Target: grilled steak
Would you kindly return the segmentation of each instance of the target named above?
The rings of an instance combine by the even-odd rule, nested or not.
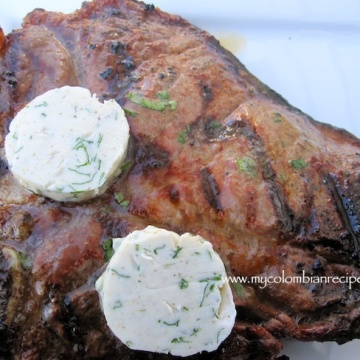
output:
[[[216,39],[179,17],[164,13],[150,5],[132,0],[95,0],[71,15],[35,10],[24,19],[23,27],[0,39],[0,143],[1,147],[0,174],[0,359],[166,359],[171,357],[131,351],[111,334],[102,314],[94,283],[106,263],[106,239],[125,236],[131,231],[153,225],[181,233],[190,232],[201,235],[211,241],[225,263],[229,275],[250,277],[306,276],[309,282],[281,281],[270,284],[238,283],[233,286],[238,315],[232,334],[215,353],[195,356],[200,359],[273,359],[280,352],[282,338],[345,342],[360,336],[360,285],[341,282],[317,283],[310,280],[322,276],[329,278],[351,276],[360,278],[360,141],[348,132],[317,122],[291,105],[249,73],[233,55],[221,47]],[[131,140],[126,169],[103,195],[80,204],[56,202],[30,193],[18,184],[8,169],[4,153],[4,139],[13,116],[35,97],[50,89],[65,85],[76,85],[88,88],[102,100],[116,99],[126,111],[131,129]],[[158,92],[166,92],[176,106],[157,109]],[[141,104],[133,101],[133,95],[147,100]],[[118,194],[130,203],[118,203]]]

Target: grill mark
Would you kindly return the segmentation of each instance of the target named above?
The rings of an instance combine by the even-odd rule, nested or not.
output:
[[[217,211],[220,215],[223,211],[223,209],[220,200],[220,191],[215,179],[214,175],[210,172],[208,168],[205,167],[200,170],[202,180],[202,184],[204,192],[205,192],[206,198],[211,207]]]
[[[270,197],[275,209],[280,221],[280,229],[284,234],[289,233],[294,230],[293,217],[292,212],[285,202],[284,196],[282,191],[275,181],[269,179],[268,183],[271,189],[270,193]]]
[[[160,148],[153,144],[141,144],[138,149],[135,158],[136,165],[133,171],[135,173],[148,170],[166,168],[169,163],[169,154],[164,149]]]
[[[7,307],[11,296],[12,280],[11,274],[9,270],[9,265],[6,260],[4,256],[1,247],[0,250],[0,336],[2,340],[0,344],[0,357],[9,358],[11,354],[12,343],[10,334],[10,330],[7,325],[6,322]]]
[[[354,207],[353,203],[350,199],[346,197],[337,180],[335,174],[330,174],[327,176],[325,176],[327,184],[328,184],[330,189],[333,194],[335,200],[335,204],[341,219],[344,227],[349,233],[353,242],[354,247],[354,251],[353,258],[358,258],[360,251],[360,223],[358,215],[354,211]]]
[[[249,122],[246,118],[242,116],[241,119],[231,119],[225,124],[226,128],[223,134],[217,139],[220,141],[231,139],[235,136],[242,136],[246,138],[251,145],[255,157],[259,163],[264,181],[268,184],[270,190],[269,195],[279,220],[279,226],[280,230],[284,235],[294,231],[295,225],[293,221],[294,217],[292,212],[286,203],[284,194],[282,188],[275,180],[276,174],[271,165],[270,159],[267,153],[263,140],[258,136]]]
[[[199,79],[198,84],[200,87],[202,94],[203,98],[205,101],[206,102],[211,102],[211,101],[213,98],[213,96],[211,88],[208,84],[204,83],[201,79],[200,81]]]
[[[204,124],[203,126],[205,135],[210,141],[215,139],[215,140],[219,138],[220,135],[224,133],[225,128],[221,123],[210,117],[211,118],[206,119]]]
[[[9,168],[7,162],[0,158],[0,177],[4,176],[8,171]]]

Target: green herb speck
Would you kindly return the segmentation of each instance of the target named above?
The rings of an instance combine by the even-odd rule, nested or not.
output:
[[[184,248],[177,246],[173,254],[172,258],[175,258],[179,255],[180,251]]]
[[[200,328],[194,328],[192,334],[189,336],[196,336],[200,330]]]
[[[213,313],[213,317],[217,318],[218,320],[219,318],[216,308],[215,310],[214,308],[212,309]]]
[[[31,268],[31,261],[28,255],[23,252],[18,252],[18,254],[19,260],[22,266],[25,270],[27,270]]]
[[[98,148],[99,147],[103,139],[103,136],[100,132],[99,134],[97,144]]]
[[[165,243],[163,246],[155,248],[154,251],[155,254],[158,255],[158,250],[164,249],[165,247]]]
[[[169,323],[164,321],[162,321],[162,323],[168,326],[174,326],[178,327],[179,325],[180,320],[177,320],[177,321],[173,323]]]
[[[123,209],[126,209],[128,206],[130,202],[129,200],[125,200],[121,202],[120,205]]]
[[[178,133],[178,137],[177,139],[179,143],[184,144],[186,143],[188,136],[189,133],[190,135],[191,129],[190,125],[186,125],[185,130],[183,130]]]
[[[221,329],[220,329],[217,335],[217,343],[219,343],[219,341],[220,333],[225,329],[223,328]]]
[[[168,105],[170,109],[170,110],[174,111],[176,108],[178,104],[178,102],[174,100],[170,100],[168,101]]]
[[[184,144],[186,143],[187,137],[186,132],[184,131],[180,131],[178,135],[178,138],[177,139],[179,143]]]
[[[179,286],[180,289],[184,289],[188,288],[189,284],[188,281],[182,278],[180,281]]]
[[[106,262],[110,260],[114,253],[113,244],[113,243],[112,239],[108,239],[106,240],[105,240],[102,246],[104,253],[104,259]]]
[[[239,170],[246,173],[248,175],[253,177],[256,173],[257,166],[253,159],[249,158],[250,157],[246,157],[236,160],[237,165]]]
[[[24,147],[23,146],[21,147],[15,151],[15,153],[19,153]]]
[[[129,275],[125,275],[120,273],[114,269],[110,269],[113,273],[119,277],[124,278],[130,278],[130,277]]]
[[[291,160],[290,163],[291,167],[294,167],[292,168],[299,170],[297,169],[302,169],[307,167],[310,165],[307,162],[302,159],[294,159],[296,160]]]
[[[114,305],[113,308],[114,310],[122,307],[123,305],[121,301],[119,300],[117,300]]]
[[[175,110],[177,106],[177,101],[169,99],[169,95],[166,91],[161,91],[157,93],[157,95],[158,99],[150,99],[142,96],[141,94],[137,93],[130,93],[129,92],[128,97],[132,102],[141,106],[152,110],[161,111],[165,110],[167,106],[168,108],[169,106],[170,110]]]
[[[122,172],[124,172],[130,169],[131,167],[131,163],[132,162],[128,161],[126,162],[120,166],[121,173]]]
[[[34,106],[35,107],[44,107],[48,106],[48,104],[45,100],[44,102]]]
[[[126,116],[132,116],[134,117],[138,115],[137,112],[124,108],[123,109],[123,110]]]
[[[167,100],[171,97],[170,96],[168,92],[166,91],[159,91],[157,94],[157,95],[160,99]]]
[[[97,173],[96,171],[88,181],[80,182],[75,182],[71,184],[73,185],[82,185],[87,184],[92,182],[95,177]]]
[[[214,275],[214,276],[210,278],[206,278],[201,280],[199,280],[199,282],[203,282],[216,281],[220,281],[222,280],[222,276],[220,274],[218,275]]]
[[[200,307],[202,307],[206,298],[210,293],[208,289],[210,286],[210,282],[207,282],[207,283],[204,289],[202,299],[200,303]]]
[[[185,340],[183,337],[178,337],[180,338],[176,338],[172,339],[171,343],[190,343],[190,342]]]
[[[129,200],[124,199],[124,197],[122,193],[116,193],[114,196],[116,200],[121,207],[125,209],[126,208],[127,208],[130,202]]]
[[[68,170],[76,173],[80,175],[86,176],[89,177],[92,175],[90,173],[86,173],[79,171],[76,169],[68,168]]]

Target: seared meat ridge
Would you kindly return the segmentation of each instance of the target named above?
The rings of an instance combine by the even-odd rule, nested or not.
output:
[[[109,238],[121,236],[150,224],[176,231],[197,233],[210,240],[225,262],[229,276],[299,276],[359,276],[360,141],[351,134],[317,122],[293,107],[247,72],[244,66],[212,37],[179,17],[166,14],[149,5],[131,0],[96,0],[70,15],[35,10],[25,18],[22,29],[14,31],[5,38],[0,51],[0,112],[1,116],[0,211],[0,296],[0,334],[6,345],[0,345],[0,356],[17,359],[58,358],[148,358],[148,354],[130,351],[111,335],[105,324],[93,284],[105,262],[104,246]],[[50,89],[65,85],[78,85],[88,88],[102,100],[115,98],[126,110],[133,136],[126,169],[103,196],[81,204],[59,203],[30,194],[19,186],[7,168],[3,149],[4,137],[13,116],[32,99]],[[236,358],[241,359],[274,358],[281,348],[280,338],[343,342],[359,336],[359,284],[330,283],[322,284],[289,282],[261,286],[249,283],[234,285],[234,295],[238,308],[238,320],[232,335],[212,357],[218,359]],[[130,203],[126,207],[117,200],[119,194]]]

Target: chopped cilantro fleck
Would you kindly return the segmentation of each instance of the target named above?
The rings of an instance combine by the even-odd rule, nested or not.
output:
[[[120,168],[121,172],[124,172],[130,169],[131,167],[131,161],[129,161],[125,162],[124,164],[122,164]]]
[[[165,110],[167,104],[160,100],[153,100],[145,98],[142,98],[140,104],[142,106],[145,108],[151,109],[152,110],[161,111]]]
[[[239,170],[246,173],[248,175],[253,177],[256,173],[257,166],[254,160],[248,157],[243,157],[245,158],[238,159],[236,162]]]
[[[290,163],[291,167],[293,167],[295,169],[302,169],[307,167],[310,165],[307,162],[302,159],[294,159],[296,160],[291,160]]]
[[[121,202],[120,205],[123,209],[126,209],[128,206],[130,202],[129,200],[125,200]]]
[[[108,262],[113,255],[114,254],[113,243],[112,239],[108,239],[106,240],[105,240],[102,246],[103,247],[104,255],[104,260]]]
[[[126,116],[132,116],[134,117],[138,115],[136,112],[125,108],[123,108],[123,110]]]
[[[166,100],[168,100],[170,97],[169,93],[166,91],[159,91],[157,94],[158,98]]]
[[[180,131],[178,135],[178,139],[177,139],[179,143],[184,144],[186,143],[187,136],[185,131]]]
[[[126,208],[127,208],[130,202],[130,201],[125,199],[122,193],[116,193],[114,196],[116,200],[121,207],[125,209]]]
[[[152,99],[145,97],[138,93],[130,93],[129,92],[128,97],[132,102],[141,106],[152,110],[161,111],[165,110],[167,106],[168,108],[169,106],[170,110],[175,110],[177,106],[177,101],[168,99],[170,98],[169,93],[165,91],[161,91],[157,93],[157,95],[158,99]]]
[[[178,137],[177,139],[179,143],[184,144],[185,144],[187,140],[187,135],[191,132],[191,128],[188,124],[185,129],[185,130],[180,131],[178,135]]]

